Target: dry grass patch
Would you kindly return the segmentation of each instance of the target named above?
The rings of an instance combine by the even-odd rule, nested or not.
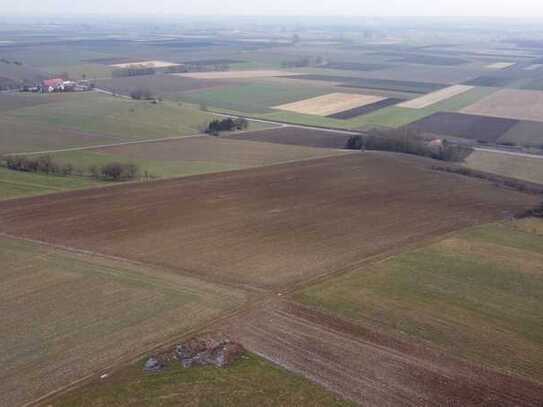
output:
[[[463,109],[461,112],[465,113],[496,117],[508,118],[522,120],[543,121],[543,92],[541,91],[502,89]]]
[[[164,68],[173,66],[177,66],[180,64],[165,61],[155,60],[151,60],[147,61],[141,61],[117,64],[109,65],[116,68],[125,68],[137,66],[137,67],[152,68]]]
[[[414,109],[420,109],[428,107],[440,102],[461,94],[473,89],[473,86],[459,85],[455,85],[411,100],[410,100],[397,105],[399,107]]]
[[[29,242],[0,237],[0,323],[3,330],[0,336],[0,365],[0,406],[17,406],[48,393],[108,366],[124,356],[132,357],[173,336],[181,335],[207,321],[243,303],[246,296],[236,289],[228,289],[154,268],[55,249]]]
[[[284,71],[274,70],[241,70],[237,71],[223,71],[203,72],[187,73],[173,74],[179,76],[192,78],[197,79],[245,79],[258,78],[275,77],[293,75],[297,75],[296,73],[292,73]]]
[[[274,109],[289,111],[303,114],[307,114],[323,116],[327,116],[378,102],[386,99],[386,97],[370,95],[343,93],[338,92],[286,104],[275,106]]]
[[[492,151],[475,150],[465,161],[465,166],[478,170],[493,173],[504,176],[542,184],[543,184],[543,158],[533,158],[525,156],[521,156]]]
[[[495,63],[485,66],[485,68],[490,69],[501,70],[509,68],[515,65],[517,63],[505,62],[499,62]]]

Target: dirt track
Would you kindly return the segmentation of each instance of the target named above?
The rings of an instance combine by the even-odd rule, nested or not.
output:
[[[476,366],[454,359],[429,348],[360,328],[295,304],[271,302],[242,317],[221,329],[242,343],[248,349],[293,371],[298,372],[323,386],[365,406],[387,407],[398,406],[527,406],[541,406],[543,386]]]
[[[412,157],[375,153],[361,153],[244,171],[83,191],[0,203],[0,232],[168,267],[173,270],[207,276],[222,282],[244,283],[266,288],[279,288],[352,265],[372,255],[473,224],[491,221],[536,205],[537,197],[497,188],[484,181],[428,170],[429,162]]]

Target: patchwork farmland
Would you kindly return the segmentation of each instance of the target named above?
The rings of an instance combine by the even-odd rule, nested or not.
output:
[[[283,105],[275,106],[274,109],[290,111],[305,114],[311,114],[321,116],[330,116],[357,108],[373,104],[382,101],[384,98],[377,96],[356,94],[334,93]]]
[[[456,24],[382,19],[353,25],[320,19],[299,24],[252,18],[161,22],[148,20],[90,20],[71,25],[68,17],[49,25],[12,24],[7,17],[0,44],[0,262],[0,322],[7,333],[1,337],[0,405],[57,407],[154,405],[309,406],[540,406],[543,392],[542,269],[543,113],[541,99],[543,84],[541,28],[504,22],[492,28],[491,22]],[[186,364],[187,345],[202,347]],[[225,367],[187,365],[223,362]],[[228,338],[221,351],[213,344]]]

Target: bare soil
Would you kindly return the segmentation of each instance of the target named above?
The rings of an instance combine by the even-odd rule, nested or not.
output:
[[[0,203],[0,232],[165,266],[171,269],[234,283],[243,283],[258,287],[279,288],[355,264],[366,258],[428,237],[521,212],[537,204],[537,197],[495,187],[485,181],[432,171],[428,160],[386,153],[358,153],[243,171],[49,195]]]
[[[345,322],[298,305],[287,303],[271,302],[264,306],[238,318],[222,329],[249,350],[305,376],[331,390],[362,405],[379,407],[406,406],[541,406],[543,386],[455,359],[422,344],[408,343],[405,339],[392,337]]]
[[[447,112],[439,112],[412,123],[408,127],[413,128],[426,133],[430,133],[438,135],[464,138],[484,142],[489,142],[493,143],[497,141],[511,129],[520,121],[506,118],[488,117],[479,115]]]

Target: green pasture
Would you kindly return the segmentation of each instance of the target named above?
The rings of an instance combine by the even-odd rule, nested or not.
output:
[[[525,376],[532,380],[543,382],[543,267],[543,236],[525,228],[518,228],[515,223],[498,223],[469,229],[422,249],[411,251],[306,289],[296,295],[298,301],[363,325],[368,325],[405,337],[412,337],[442,349],[453,355],[501,370]],[[542,220],[533,220],[540,225]]]

